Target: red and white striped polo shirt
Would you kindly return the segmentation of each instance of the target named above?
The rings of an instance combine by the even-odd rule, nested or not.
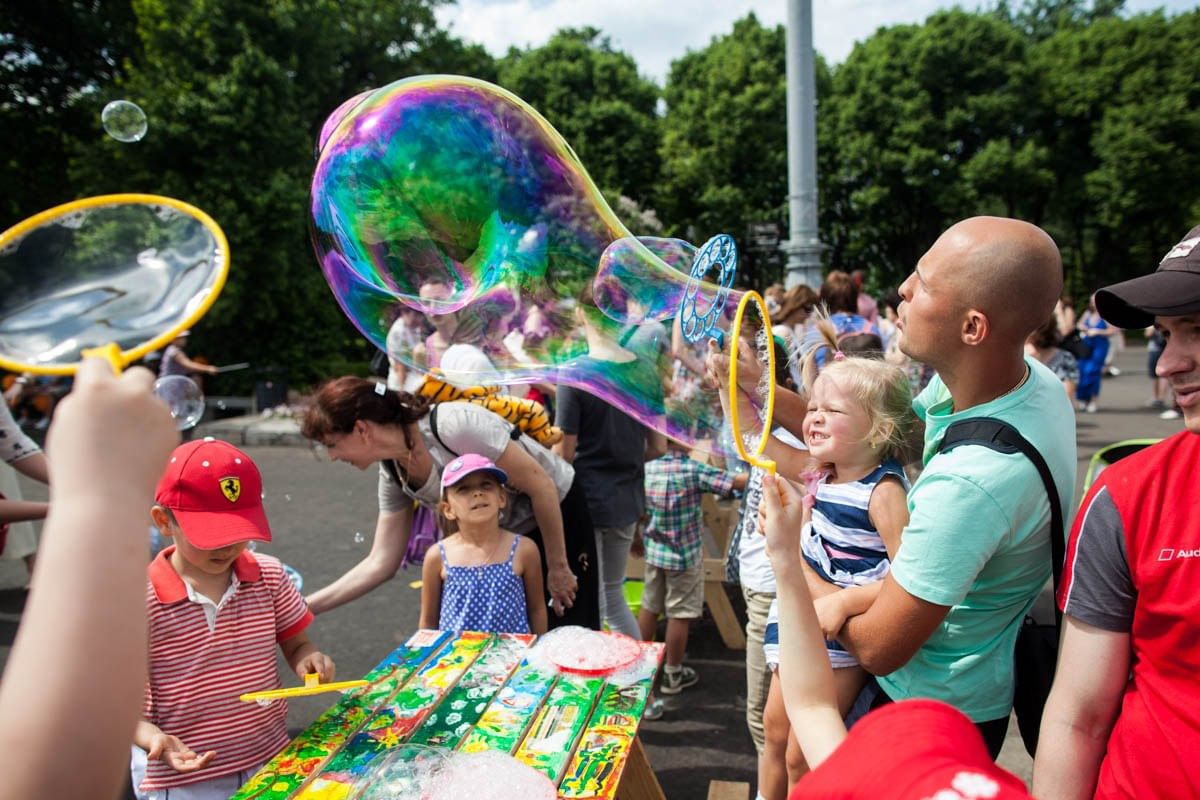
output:
[[[189,599],[187,587],[168,559],[175,549],[169,546],[148,567],[149,674],[143,717],[199,754],[213,749],[216,754],[209,766],[194,772],[180,774],[160,760],[148,762],[146,777],[141,787],[144,792],[175,787],[229,775],[253,767],[275,755],[288,741],[285,723],[288,704],[279,700],[264,707],[237,699],[244,693],[281,687],[276,665],[276,645],[304,631],[314,618],[277,559],[244,551],[233,564],[237,587],[220,605],[211,631],[202,604]]]

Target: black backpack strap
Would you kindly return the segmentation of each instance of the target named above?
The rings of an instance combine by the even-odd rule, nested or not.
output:
[[[1058,608],[1057,598],[1065,557],[1064,519],[1059,494],[1051,472],[1040,452],[1009,423],[991,417],[977,417],[963,420],[950,424],[937,450],[941,454],[963,445],[977,445],[1002,453],[1022,453],[1031,461],[1040,476],[1049,500],[1051,511],[1052,572],[1055,601],[1055,620],[1061,626],[1061,613]]]
[[[447,446],[438,434],[437,417],[438,403],[431,406],[429,413],[429,419],[431,431],[435,439],[442,448],[457,457],[459,454],[455,451]]]

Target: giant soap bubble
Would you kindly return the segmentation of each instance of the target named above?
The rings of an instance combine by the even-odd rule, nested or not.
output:
[[[673,319],[683,301],[695,248],[675,239],[635,239],[617,219],[566,142],[534,109],[507,91],[476,79],[423,75],[397,82],[344,102],[323,128],[311,196],[314,244],[323,272],[344,311],[374,344],[384,350],[391,330],[392,354],[417,371],[442,370],[449,381],[462,385],[550,382],[583,388],[675,439],[703,446],[717,439],[723,421],[714,387],[702,386],[699,374],[676,365],[671,353]],[[703,282],[700,294],[716,298],[719,287]],[[724,328],[738,298],[735,292],[720,323]]]

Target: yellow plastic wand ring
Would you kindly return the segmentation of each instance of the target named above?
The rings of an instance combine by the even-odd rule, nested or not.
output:
[[[775,398],[775,352],[768,309],[762,296],[755,291],[747,291],[742,297],[738,305],[731,333],[731,345],[728,389],[730,400],[730,420],[734,442],[739,456],[745,461],[774,475],[776,471],[776,462],[762,458],[766,448],[774,412]],[[768,384],[766,412],[762,421],[763,433],[753,453],[746,452],[739,420],[738,384],[737,380],[738,350],[745,309],[751,300],[757,305],[764,326],[767,339]]]

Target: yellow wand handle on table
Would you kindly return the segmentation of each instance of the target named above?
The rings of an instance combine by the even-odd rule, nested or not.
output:
[[[255,692],[240,695],[239,699],[244,702],[266,701],[319,694],[334,691],[343,691],[368,685],[368,681],[362,679],[321,684],[317,673],[310,673],[305,676],[305,685],[300,687],[285,688]]]
[[[730,420],[734,442],[739,456],[745,461],[774,475],[776,471],[776,462],[762,458],[770,433],[775,401],[775,352],[769,315],[765,302],[760,294],[752,290],[745,293],[739,303],[731,332],[731,346],[728,391],[730,399]],[[762,320],[767,341],[768,381],[766,412],[762,422],[762,435],[752,454],[746,451],[739,422],[738,384],[737,380],[738,350],[745,309],[749,302],[757,304]]]

